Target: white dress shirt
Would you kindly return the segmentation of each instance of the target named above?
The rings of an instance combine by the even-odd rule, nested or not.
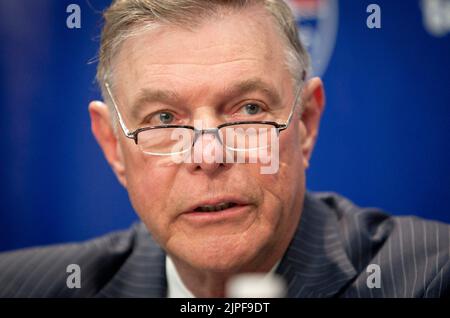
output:
[[[191,291],[186,287],[181,278],[173,262],[170,257],[166,254],[166,268],[167,290],[167,298],[195,298]],[[267,277],[275,275],[275,271],[280,262],[279,260],[272,269],[267,273]]]

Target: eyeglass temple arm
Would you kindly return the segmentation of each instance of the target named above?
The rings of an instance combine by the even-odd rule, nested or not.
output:
[[[292,109],[285,124],[279,129],[282,130],[283,130],[288,128],[292,120],[293,116],[298,104],[299,104],[299,99],[301,95],[302,87],[304,85],[299,85],[299,86],[296,92],[294,100],[294,105],[293,103]]]
[[[112,102],[116,113],[118,117],[119,123],[121,127],[121,128],[126,136],[126,137],[130,138],[135,139],[135,134],[128,129],[122,117],[117,105],[112,93],[111,90],[109,83],[105,81],[104,85]]]

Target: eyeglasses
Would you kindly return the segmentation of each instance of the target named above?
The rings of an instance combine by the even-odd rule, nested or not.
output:
[[[145,154],[161,156],[182,154],[191,150],[194,146],[200,136],[207,134],[214,135],[225,149],[237,152],[242,152],[260,149],[269,148],[272,143],[274,138],[278,138],[281,131],[285,130],[289,127],[301,93],[301,84],[297,89],[291,110],[285,123],[281,124],[274,121],[245,121],[227,122],[220,125],[215,128],[199,129],[197,127],[186,125],[163,125],[143,127],[132,131],[128,129],[121,114],[111,91],[109,83],[105,81],[105,86],[115,110],[122,130],[126,137],[134,140],[134,141]]]

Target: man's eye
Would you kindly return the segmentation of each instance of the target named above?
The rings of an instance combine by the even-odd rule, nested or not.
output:
[[[169,124],[173,121],[174,117],[173,114],[172,114],[168,112],[161,112],[155,115],[155,116],[158,122],[165,125],[168,124]]]
[[[250,104],[252,103],[248,104],[247,104],[242,107],[242,111],[249,115],[255,115],[261,112],[262,110],[260,106],[256,104]]]

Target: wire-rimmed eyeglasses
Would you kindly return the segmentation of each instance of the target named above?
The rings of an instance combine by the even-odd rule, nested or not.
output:
[[[105,87],[113,104],[116,113],[122,130],[126,137],[132,139],[140,148],[146,154],[163,156],[166,155],[174,155],[187,152],[191,150],[200,136],[207,134],[214,135],[225,148],[232,151],[247,151],[266,148],[270,147],[273,138],[278,138],[280,132],[288,128],[292,120],[296,107],[299,103],[302,85],[299,86],[295,94],[294,101],[290,112],[286,122],[281,124],[274,121],[243,121],[227,122],[213,128],[200,129],[196,127],[188,125],[163,125],[142,127],[132,131],[127,128],[111,90],[109,83],[105,81]]]

